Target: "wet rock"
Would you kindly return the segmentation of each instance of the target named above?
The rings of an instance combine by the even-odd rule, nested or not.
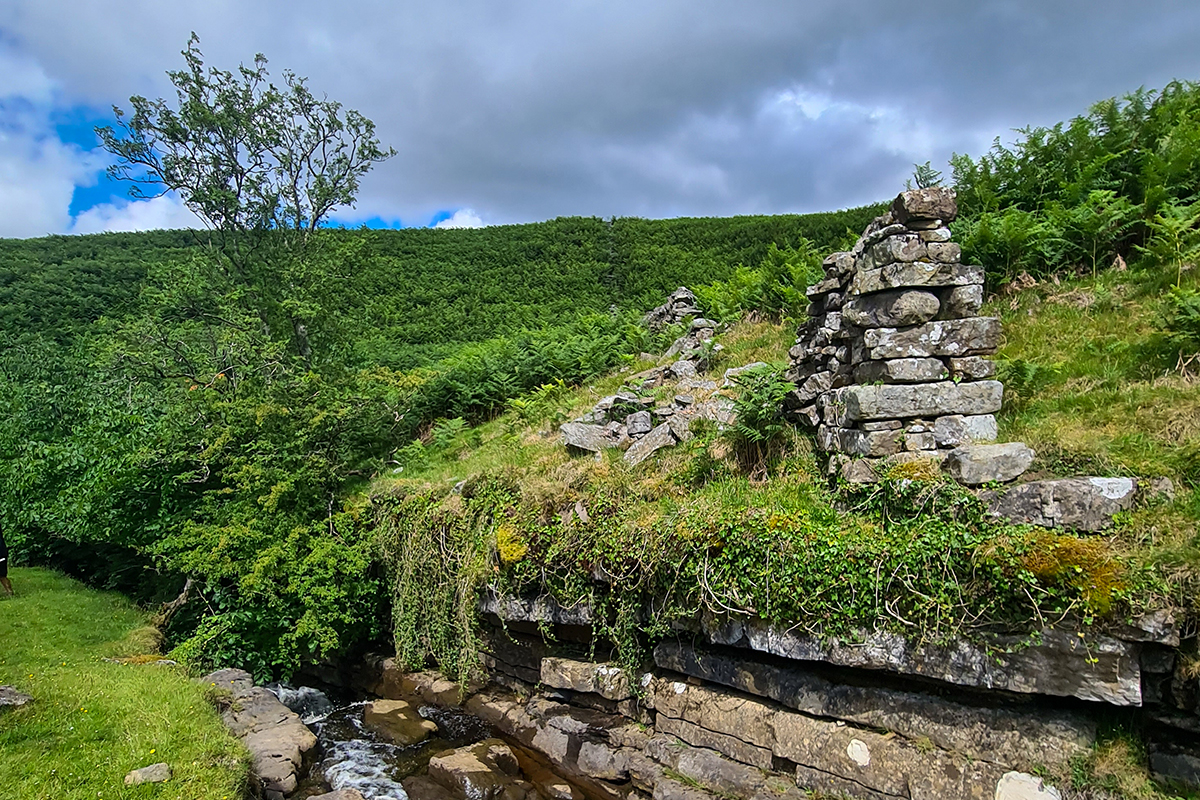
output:
[[[14,686],[4,685],[0,685],[0,709],[7,708],[18,708],[33,702],[34,698],[29,695],[19,691]]]
[[[985,492],[979,496],[987,503],[989,513],[1019,524],[1029,524],[1049,528],[1064,528],[1087,532],[1098,532],[1111,526],[1114,514],[1131,508],[1137,493],[1137,485],[1133,479],[1085,477],[1031,482],[1000,490]]]
[[[437,732],[437,725],[430,720],[422,718],[415,707],[403,700],[378,700],[365,704],[363,722],[366,727],[395,744],[402,746],[408,746],[419,743]]]
[[[1000,409],[1002,399],[1002,385],[995,380],[960,384],[949,382],[909,385],[896,384],[882,385],[853,385],[837,391],[838,397],[833,399],[848,421],[940,416],[950,414],[975,415],[989,414]]]
[[[641,439],[635,442],[625,453],[623,458],[625,462],[631,466],[635,466],[643,462],[661,448],[674,446],[676,442],[670,423],[663,423],[654,428]]]
[[[428,768],[428,777],[464,800],[536,800],[537,796],[532,784],[521,779],[518,761],[510,747],[500,739],[488,739],[473,745],[444,753],[431,759]]]
[[[906,225],[911,222],[926,220],[940,220],[946,223],[952,222],[957,216],[958,209],[955,190],[945,187],[930,187],[905,191],[897,196],[891,205],[891,213],[897,222]]]
[[[1020,442],[1012,443],[969,445],[956,448],[947,455],[943,468],[955,481],[967,485],[976,485],[992,482],[1006,482],[1016,479],[1030,467],[1035,455],[1032,449]],[[984,384],[977,383],[966,386],[979,386]]]
[[[862,362],[855,367],[854,377],[855,383],[916,383],[944,381],[950,374],[941,360],[934,358],[904,358]]]
[[[901,290],[884,292],[858,297],[845,304],[842,310],[843,318],[852,324],[863,328],[898,327],[921,324],[934,318],[940,310],[940,303],[937,296],[929,292],[916,290]]]
[[[148,783],[161,783],[170,780],[172,776],[172,769],[167,763],[161,762],[128,772],[124,779],[124,785],[130,786]]]
[[[971,317],[967,319],[939,320],[904,329],[886,328],[870,329],[863,332],[863,342],[870,359],[884,359],[941,356],[961,356],[993,353],[1000,343],[1000,321],[996,318]]]
[[[310,797],[309,800],[365,800],[364,796],[358,791],[354,789],[341,789],[332,792]],[[426,794],[422,794],[418,791],[416,794],[410,793],[411,800],[451,800],[449,795],[445,794],[441,797],[434,795]],[[407,781],[401,783],[407,788]],[[424,781],[426,779],[421,778],[416,780]]]

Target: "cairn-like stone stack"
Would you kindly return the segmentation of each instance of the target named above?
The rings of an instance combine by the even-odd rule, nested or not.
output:
[[[802,422],[816,428],[819,446],[831,455],[830,472],[852,482],[873,482],[891,464],[934,458],[957,480],[969,484],[1011,480],[1025,471],[1034,453],[1023,444],[980,445],[998,436],[994,412],[1000,410],[1003,388],[994,378],[995,364],[983,357],[994,353],[1000,341],[1000,319],[978,316],[983,302],[983,267],[961,264],[961,249],[946,226],[958,214],[954,191],[941,187],[906,191],[897,197],[890,212],[872,222],[850,252],[835,253],[824,261],[825,279],[808,288],[809,318],[790,353],[792,361],[789,377],[798,385],[789,398],[789,411]]]

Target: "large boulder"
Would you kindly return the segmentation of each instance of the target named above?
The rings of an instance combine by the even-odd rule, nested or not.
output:
[[[1131,508],[1137,493],[1136,480],[1129,478],[1082,477],[1056,480],[1037,481],[981,494],[991,513],[1019,524],[1029,524],[1049,528],[1064,528],[1087,532],[1098,532],[1111,526],[1114,514]]]
[[[892,215],[897,222],[907,225],[911,222],[940,220],[944,223],[949,223],[957,217],[958,210],[955,190],[947,187],[929,187],[910,190],[900,193],[893,202],[891,208]]]
[[[438,729],[436,723],[421,717],[417,709],[404,700],[376,700],[365,704],[363,722],[366,727],[396,745],[407,746],[418,744],[436,733]]]
[[[537,800],[537,793],[532,784],[522,779],[518,759],[510,747],[500,739],[488,739],[473,745],[444,753],[432,758],[428,766],[428,777],[465,800]]]
[[[992,482],[1006,482],[1016,479],[1028,469],[1035,456],[1034,451],[1022,442],[970,445],[955,448],[947,456],[942,468],[955,480],[966,485],[976,485]]]

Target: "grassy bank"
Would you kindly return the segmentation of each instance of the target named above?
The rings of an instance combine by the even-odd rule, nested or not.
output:
[[[15,569],[11,577],[17,592],[15,598],[0,598],[0,684],[10,684],[35,698],[34,704],[0,714],[0,797],[4,800],[78,800],[152,798],[187,800],[232,800],[241,796],[249,759],[240,744],[226,732],[216,712],[205,700],[202,688],[176,667],[118,663],[116,659],[153,652],[158,641],[155,631],[147,626],[147,616],[118,595],[96,592],[53,572],[37,569]],[[161,761],[171,764],[175,777],[163,784],[125,787],[122,780],[128,771]]]

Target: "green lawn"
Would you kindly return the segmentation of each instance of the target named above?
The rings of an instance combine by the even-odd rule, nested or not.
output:
[[[80,800],[150,798],[189,800],[231,800],[242,797],[249,759],[240,743],[226,732],[215,710],[206,702],[202,688],[177,667],[128,665],[104,660],[152,652],[157,636],[147,625],[147,616],[119,595],[94,591],[66,577],[41,569],[15,569],[11,576],[17,596],[0,599],[0,684],[8,684],[36,698],[31,706],[0,713],[0,800]],[[125,787],[122,781],[127,771],[161,761],[171,764],[175,777],[163,784]]]

